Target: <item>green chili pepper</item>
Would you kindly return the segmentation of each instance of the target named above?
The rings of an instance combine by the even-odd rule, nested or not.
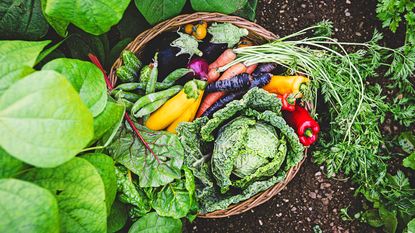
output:
[[[133,93],[121,90],[116,90],[111,93],[117,99],[125,99],[129,101],[134,102],[138,100],[138,99],[142,97],[142,96],[135,93]]]
[[[133,108],[132,106],[131,112],[134,114],[140,110],[142,108],[147,105],[151,103],[159,100],[165,98],[169,98],[178,93],[182,88],[182,86],[178,85],[176,85],[166,90],[150,94],[144,96],[139,99],[135,102]]]
[[[146,87],[146,94],[150,94],[155,92],[156,88],[156,84],[158,75],[158,64],[157,60],[158,54],[157,52],[154,57],[153,67],[152,67],[149,80]]]
[[[136,113],[133,115],[138,118],[141,117],[148,115],[153,112],[155,111],[163,105],[170,98],[165,98],[158,100],[146,105],[142,108]]]
[[[183,68],[179,68],[170,73],[161,83],[172,84],[185,75],[194,71],[191,69]]]

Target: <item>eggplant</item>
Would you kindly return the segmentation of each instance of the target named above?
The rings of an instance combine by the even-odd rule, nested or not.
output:
[[[199,44],[199,51],[200,49],[203,53],[203,54],[202,58],[206,59],[209,64],[215,61],[228,47],[226,43],[211,43],[207,41],[205,41]]]
[[[242,73],[244,74],[237,75],[231,78],[230,79],[217,81],[213,83],[208,84],[204,91],[207,93],[221,91],[239,91],[246,88],[250,86],[251,82],[250,79],[250,75],[246,73]]]
[[[260,75],[254,76],[251,82],[250,88],[257,87],[261,88],[262,87],[268,84],[271,80],[272,74],[270,73],[261,73]]]
[[[167,48],[159,51],[158,56],[158,67],[159,71],[158,76],[158,81],[161,82],[165,77],[176,69],[186,67],[187,64],[190,58],[191,57],[187,54],[182,54],[178,56],[176,56],[180,49],[175,47],[169,47]]]
[[[247,92],[244,90],[242,91],[234,92],[227,95],[223,97],[217,101],[205,111],[202,115],[202,117],[205,116],[209,118],[211,118],[214,113],[219,110],[226,106],[226,105],[234,100],[242,98],[242,96]]]

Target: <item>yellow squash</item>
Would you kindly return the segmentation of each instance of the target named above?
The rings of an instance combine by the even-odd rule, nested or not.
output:
[[[184,91],[184,88],[180,92],[170,99],[161,107],[153,113],[152,113],[148,119],[145,123],[145,126],[152,130],[161,130],[166,128],[189,108],[191,107],[193,103],[198,99],[194,98],[189,98]]]
[[[301,93],[301,89],[311,81],[307,78],[303,76],[280,76],[274,75],[269,83],[263,87],[266,90],[271,93],[280,94],[278,95],[291,94],[297,94]]]
[[[172,133],[176,133],[176,127],[182,122],[189,122],[193,121],[196,115],[198,109],[200,105],[201,101],[203,97],[204,91],[202,90],[200,90],[198,99],[193,103],[189,109],[188,109],[171,124],[166,130]]]

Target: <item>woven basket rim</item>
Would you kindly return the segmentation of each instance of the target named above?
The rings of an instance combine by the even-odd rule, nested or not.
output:
[[[126,46],[125,50],[129,50],[135,53],[139,53],[147,43],[163,32],[173,29],[186,24],[203,20],[209,22],[228,22],[240,27],[248,29],[251,39],[256,39],[264,41],[270,41],[278,38],[278,36],[255,23],[239,17],[226,15],[219,13],[198,12],[191,14],[184,14],[162,22],[147,30],[138,35],[135,39]],[[264,203],[279,193],[296,175],[307,156],[307,148],[305,149],[303,159],[293,167],[288,170],[283,181],[279,182],[265,191],[261,192],[246,200],[230,206],[224,210],[219,210],[204,214],[198,214],[198,217],[203,218],[222,218],[240,214]],[[109,74],[109,78],[114,87],[117,79],[115,70],[122,64],[121,58],[119,56],[112,66]]]

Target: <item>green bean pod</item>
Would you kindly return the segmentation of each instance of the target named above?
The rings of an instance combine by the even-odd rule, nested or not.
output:
[[[142,97],[142,96],[135,93],[133,93],[121,90],[116,90],[111,93],[117,99],[125,99],[132,102],[136,102],[138,99]]]
[[[158,75],[158,66],[157,59],[158,53],[156,53],[155,56],[152,69],[151,70],[150,77],[146,87],[146,94],[150,94],[155,92],[156,88],[157,79]]]
[[[146,83],[141,83],[133,82],[131,83],[124,83],[117,86],[116,86],[114,90],[132,91],[137,90],[145,90],[146,86]],[[160,82],[157,82],[156,85],[156,91],[166,90],[167,89],[173,86],[173,84],[164,83]]]
[[[150,94],[144,96],[139,99],[135,102],[133,107],[132,107],[131,111],[133,114],[137,112],[142,108],[147,105],[151,103],[159,100],[165,98],[169,98],[178,93],[182,88],[182,86],[178,85],[176,85],[166,90]]]
[[[149,115],[150,114],[155,111],[159,108],[166,102],[170,99],[168,98],[164,98],[153,102],[146,105],[142,108],[136,113],[133,115],[138,118]]]
[[[130,111],[134,104],[134,103],[125,99],[121,99],[118,101],[120,101],[124,104],[127,111]]]
[[[193,72],[193,70],[191,69],[183,68],[179,68],[170,73],[162,82],[163,83],[170,84],[174,84],[174,82],[175,82],[182,77],[187,74]]]

